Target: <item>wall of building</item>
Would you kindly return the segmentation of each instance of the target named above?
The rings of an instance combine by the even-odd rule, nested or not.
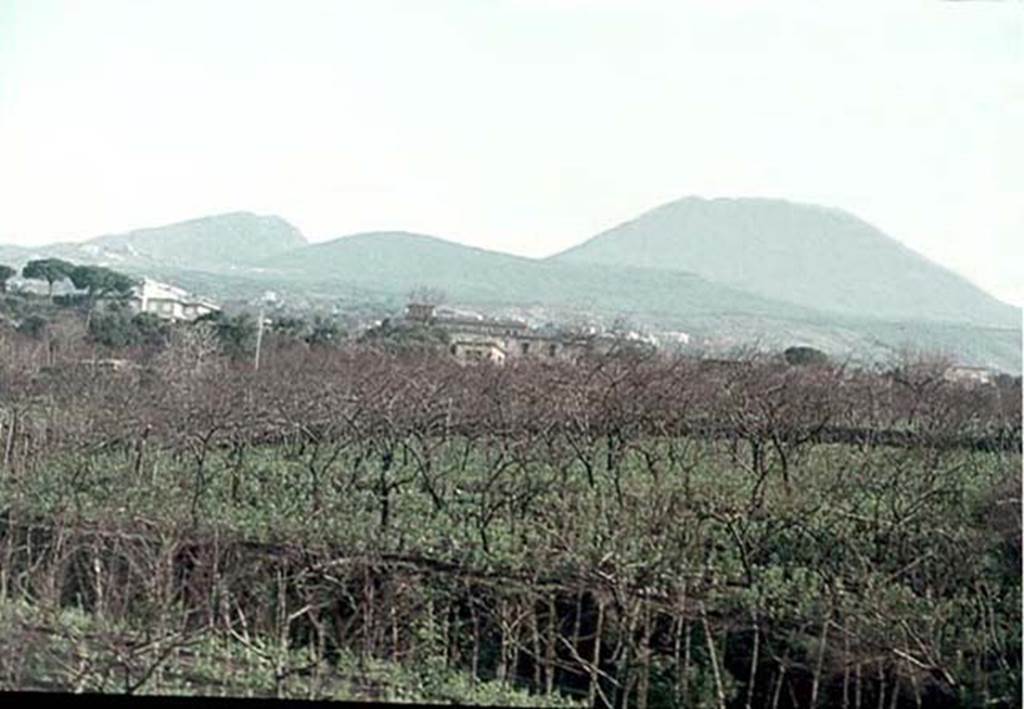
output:
[[[453,342],[452,354],[461,359],[473,358],[480,359],[484,350],[500,352],[500,357],[496,354],[487,356],[488,361],[507,361],[525,357],[558,361],[575,361],[588,352],[607,350],[603,339],[588,337],[563,337],[542,335],[531,332],[525,323],[514,321],[463,318],[446,316],[435,316],[433,306],[412,303],[407,308],[406,321],[425,324],[445,330]]]

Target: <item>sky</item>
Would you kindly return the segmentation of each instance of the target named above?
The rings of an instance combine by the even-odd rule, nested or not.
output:
[[[1024,305],[1024,1],[871,0],[790,2],[594,0],[217,0],[92,0],[85,2],[0,0],[0,243],[41,245],[239,210],[281,215],[315,242],[361,231],[406,230],[526,256],[550,255],[680,196],[773,197],[843,208],[1010,303]]]

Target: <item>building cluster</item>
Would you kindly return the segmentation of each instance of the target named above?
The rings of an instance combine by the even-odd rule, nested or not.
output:
[[[427,326],[444,330],[448,334],[450,353],[459,360],[465,362],[488,362],[500,365],[511,359],[531,357],[554,360],[573,361],[588,353],[611,350],[615,341],[595,335],[578,335],[531,330],[525,322],[513,320],[478,318],[438,313],[433,305],[418,303],[408,304],[404,320],[411,325]]]
[[[605,354],[620,346],[649,349],[658,346],[651,339],[632,332],[616,337],[600,334],[593,330],[584,334],[548,329],[534,329],[521,320],[480,317],[443,311],[431,304],[414,302],[408,304],[402,321],[411,326],[428,327],[443,330],[447,335],[449,353],[463,363],[483,362],[501,365],[510,360],[525,358],[573,362],[586,355]],[[169,321],[189,322],[222,309],[210,300],[196,296],[181,288],[145,277],[133,289],[126,303],[134,313],[147,313]],[[970,387],[993,385],[999,376],[998,371],[985,367],[952,365],[942,373],[946,381]],[[705,366],[730,367],[741,366],[740,361],[705,359]],[[687,333],[673,333],[672,343],[685,344],[691,339]],[[264,300],[277,300],[269,292]]]

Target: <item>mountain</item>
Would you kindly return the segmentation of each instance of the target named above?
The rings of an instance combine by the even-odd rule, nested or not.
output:
[[[352,235],[312,245],[267,259],[261,264],[264,275],[278,280],[320,283],[321,289],[329,284],[404,297],[412,289],[423,285],[444,290],[450,300],[477,305],[527,306],[542,305],[601,310],[605,313],[672,317],[731,313],[749,315],[806,314],[807,309],[756,296],[683,272],[654,271],[601,265],[557,263],[509,255],[466,246],[430,236],[403,232],[377,232]]]
[[[858,312],[837,312],[756,294],[685,271],[668,268],[588,262],[574,259],[530,259],[465,246],[431,236],[401,232],[376,232],[348,236],[308,246],[265,260],[258,272],[277,289],[328,298],[373,301],[397,310],[414,287],[425,286],[442,289],[450,301],[482,310],[511,307],[565,317],[585,313],[610,319],[620,315],[653,329],[681,330],[703,340],[726,346],[756,343],[769,347],[783,347],[796,343],[810,344],[838,356],[877,359],[910,347],[956,355],[963,361],[1019,373],[1021,368],[1019,313],[1016,327],[912,318],[885,319]]]
[[[32,251],[30,248],[10,245],[0,245],[0,264],[12,265],[22,263],[27,260]]]
[[[61,243],[35,250],[31,258],[46,255],[122,268],[130,272],[172,268],[215,270],[245,267],[274,255],[305,245],[307,240],[296,227],[278,216],[263,216],[245,212],[236,212],[190,220],[158,227],[140,229],[118,234],[100,236],[81,243]]]
[[[962,277],[924,258],[860,219],[841,210],[768,199],[706,199],[690,197],[662,205],[549,259],[560,263],[617,265],[693,273],[706,279],[764,297],[844,315],[892,320],[925,320],[1020,328],[1021,310],[997,300]]]
[[[610,321],[620,315],[651,331],[682,331],[712,348],[757,344],[774,348],[805,343],[840,357],[882,359],[907,346],[948,353],[965,363],[992,367],[1015,373],[1021,372],[1021,310],[996,300],[962,278],[916,254],[859,219],[842,211],[773,200],[688,198],[659,207],[561,254],[545,259],[531,259],[465,246],[431,236],[401,232],[362,233],[310,245],[297,229],[279,217],[234,213],[34,249],[0,246],[0,262],[20,265],[32,258],[55,256],[77,262],[94,263],[171,282],[226,303],[248,302],[272,289],[293,307],[336,308],[374,318],[399,311],[412,289],[425,286],[444,290],[450,303],[485,312],[528,315],[536,322],[578,319]]]

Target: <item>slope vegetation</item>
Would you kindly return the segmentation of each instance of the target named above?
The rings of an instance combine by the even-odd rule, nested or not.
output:
[[[723,313],[755,315],[782,314],[796,316],[810,311],[719,285],[689,273],[542,261],[467,247],[430,236],[398,232],[378,232],[350,236],[309,246],[264,261],[267,277],[297,281],[335,282],[340,285],[402,296],[419,285],[443,289],[453,300],[476,304],[528,305],[545,304],[597,309],[606,312],[672,316]]]
[[[1020,310],[995,299],[963,278],[917,254],[860,219],[839,210],[767,199],[714,199],[688,198],[665,204],[551,258],[560,263],[623,265],[652,269],[689,271],[709,280],[770,298],[841,314],[892,320],[946,321],[1020,328]]]

